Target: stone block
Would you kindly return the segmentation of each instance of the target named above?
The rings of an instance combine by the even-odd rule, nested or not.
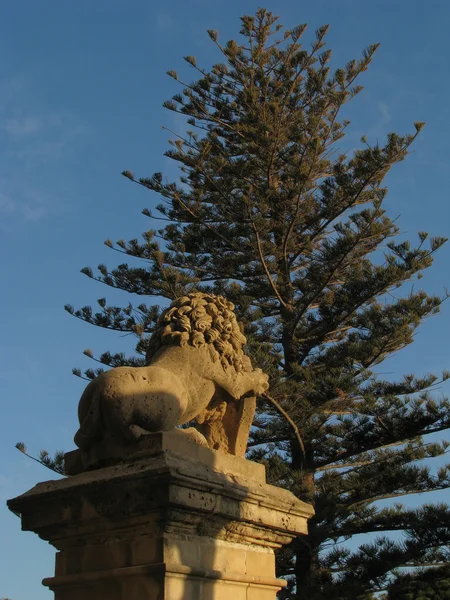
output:
[[[248,575],[259,576],[263,574],[275,573],[275,557],[272,550],[264,548],[258,548],[257,546],[248,550],[246,560],[246,571]]]
[[[274,550],[306,531],[307,520],[313,513],[312,509],[288,492],[266,484],[264,467],[233,456],[226,456],[184,440],[178,445],[178,436],[158,434],[146,442],[151,451],[111,465],[82,472],[69,478],[41,483],[25,494],[8,502],[9,507],[21,516],[23,529],[34,531],[57,548],[55,576],[43,581],[54,593],[57,600],[273,600],[284,582],[275,577]]]

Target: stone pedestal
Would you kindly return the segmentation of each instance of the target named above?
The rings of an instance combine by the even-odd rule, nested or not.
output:
[[[114,456],[88,457],[87,462],[98,467],[60,480],[40,483],[28,492],[8,502],[9,508],[21,516],[23,529],[33,531],[57,549],[55,576],[44,580],[44,584],[54,591],[56,600],[272,600],[285,583],[275,577],[274,549],[307,532],[307,519],[313,515],[313,509],[284,490],[266,484],[264,466],[234,456],[221,454],[198,445],[175,433],[146,436],[130,456],[121,463],[101,466],[114,461]],[[71,473],[81,469],[80,455],[75,452],[67,454],[67,466]]]

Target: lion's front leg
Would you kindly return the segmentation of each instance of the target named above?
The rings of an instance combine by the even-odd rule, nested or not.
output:
[[[260,369],[256,369],[251,371],[235,372],[232,375],[227,372],[223,371],[219,373],[216,379],[216,384],[222,388],[235,400],[239,400],[245,396],[257,396],[267,391],[269,386],[268,381],[268,376]]]
[[[268,390],[269,386],[268,379],[268,375],[258,368],[250,372],[243,372],[239,374],[241,376],[238,387],[240,392],[238,398],[240,399],[246,396],[258,396]]]

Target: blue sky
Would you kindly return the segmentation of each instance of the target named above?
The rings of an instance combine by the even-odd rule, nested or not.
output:
[[[0,240],[3,324],[0,351],[1,420],[0,451],[0,535],[0,598],[45,600],[53,597],[39,582],[53,573],[54,551],[34,534],[20,532],[19,520],[4,507],[5,501],[53,475],[14,449],[15,442],[23,439],[31,451],[73,448],[72,437],[77,427],[76,408],[85,383],[71,375],[72,366],[91,367],[81,352],[89,346],[97,354],[104,350],[128,350],[132,340],[87,325],[69,316],[63,309],[65,302],[80,307],[106,295],[108,302],[126,303],[129,299],[86,278],[78,272],[83,265],[116,264],[120,257],[103,246],[104,239],[131,239],[152,225],[140,211],[157,203],[157,199],[120,176],[121,170],[130,169],[143,177],[159,170],[176,177],[176,170],[164,156],[168,135],[160,127],[180,128],[182,123],[160,106],[178,89],[165,72],[174,69],[190,74],[181,56],[192,54],[205,65],[219,59],[205,32],[209,28],[217,29],[222,40],[237,36],[240,15],[254,12],[261,3],[248,0],[169,0],[163,3],[137,0],[88,0],[66,1],[2,0],[0,6]],[[386,205],[392,217],[398,215],[402,232],[411,239],[419,229],[450,237],[450,178],[448,144],[450,116],[449,44],[450,4],[444,0],[376,0],[317,0],[313,2],[279,0],[267,5],[287,26],[307,22],[312,30],[327,22],[332,26],[327,42],[334,51],[333,67],[340,66],[370,44],[381,41],[381,47],[368,73],[361,80],[366,89],[347,109],[352,122],[346,144],[356,148],[361,134],[380,141],[388,131],[411,132],[413,121],[427,121],[409,159],[389,175],[390,192]],[[420,374],[450,368],[450,307],[445,305],[440,315],[424,324],[414,344],[381,369],[393,376],[405,371]],[[439,293],[450,284],[450,244],[444,248],[422,282],[427,291]],[[449,499],[450,494],[433,494],[434,499]]]

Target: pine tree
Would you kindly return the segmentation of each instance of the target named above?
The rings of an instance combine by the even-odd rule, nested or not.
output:
[[[137,178],[128,170],[123,175],[161,198],[155,214],[146,208],[144,215],[161,223],[161,229],[145,231],[142,240],[104,242],[111,248],[144,261],[139,269],[124,263],[115,268],[82,269],[87,276],[133,295],[156,298],[154,305],[109,306],[102,297],[98,310],[65,308],[83,321],[112,330],[137,334],[136,357],[106,352],[97,359],[105,365],[143,364],[146,344],[159,313],[158,303],[198,289],[224,295],[233,301],[248,338],[248,349],[255,364],[270,374],[270,396],[260,400],[250,443],[249,458],[265,462],[271,483],[288,488],[301,498],[314,504],[316,512],[307,537],[298,539],[278,556],[278,573],[291,581],[285,599],[367,598],[384,587],[393,568],[442,562],[449,539],[449,507],[428,505],[412,511],[399,504],[379,509],[378,500],[447,488],[450,484],[449,467],[435,471],[417,462],[444,454],[449,444],[432,442],[422,436],[450,428],[450,402],[433,398],[432,387],[447,377],[406,375],[398,381],[384,381],[374,370],[377,365],[412,342],[417,328],[427,317],[437,313],[445,297],[431,296],[412,285],[431,264],[435,253],[447,240],[419,232],[417,245],[398,240],[399,228],[385,211],[387,189],[383,180],[392,166],[404,160],[424,123],[416,123],[413,134],[388,134],[385,144],[372,144],[363,136],[359,150],[339,154],[337,146],[350,122],[339,118],[340,109],[363,90],[356,80],[369,67],[378,45],[369,46],[359,58],[334,71],[330,69],[331,50],[325,48],[326,26],[318,29],[310,48],[302,44],[306,24],[284,31],[273,14],[260,8],[255,16],[242,17],[242,45],[233,40],[221,45],[216,30],[207,32],[224,61],[204,70],[191,55],[184,58],[198,79],[185,83],[174,70],[167,73],[181,85],[181,92],[165,103],[166,108],[186,117],[188,126],[185,136],[175,135],[167,155],[182,168],[179,182],[169,182],[159,172],[148,178]],[[351,551],[340,543],[362,533],[381,535]],[[291,424],[276,409],[272,400],[290,417]],[[89,379],[99,373],[98,369],[85,372]]]
[[[387,600],[450,600],[450,567],[446,566],[435,569],[427,569],[415,574],[405,574],[398,577],[389,587],[389,591],[387,595]]]

